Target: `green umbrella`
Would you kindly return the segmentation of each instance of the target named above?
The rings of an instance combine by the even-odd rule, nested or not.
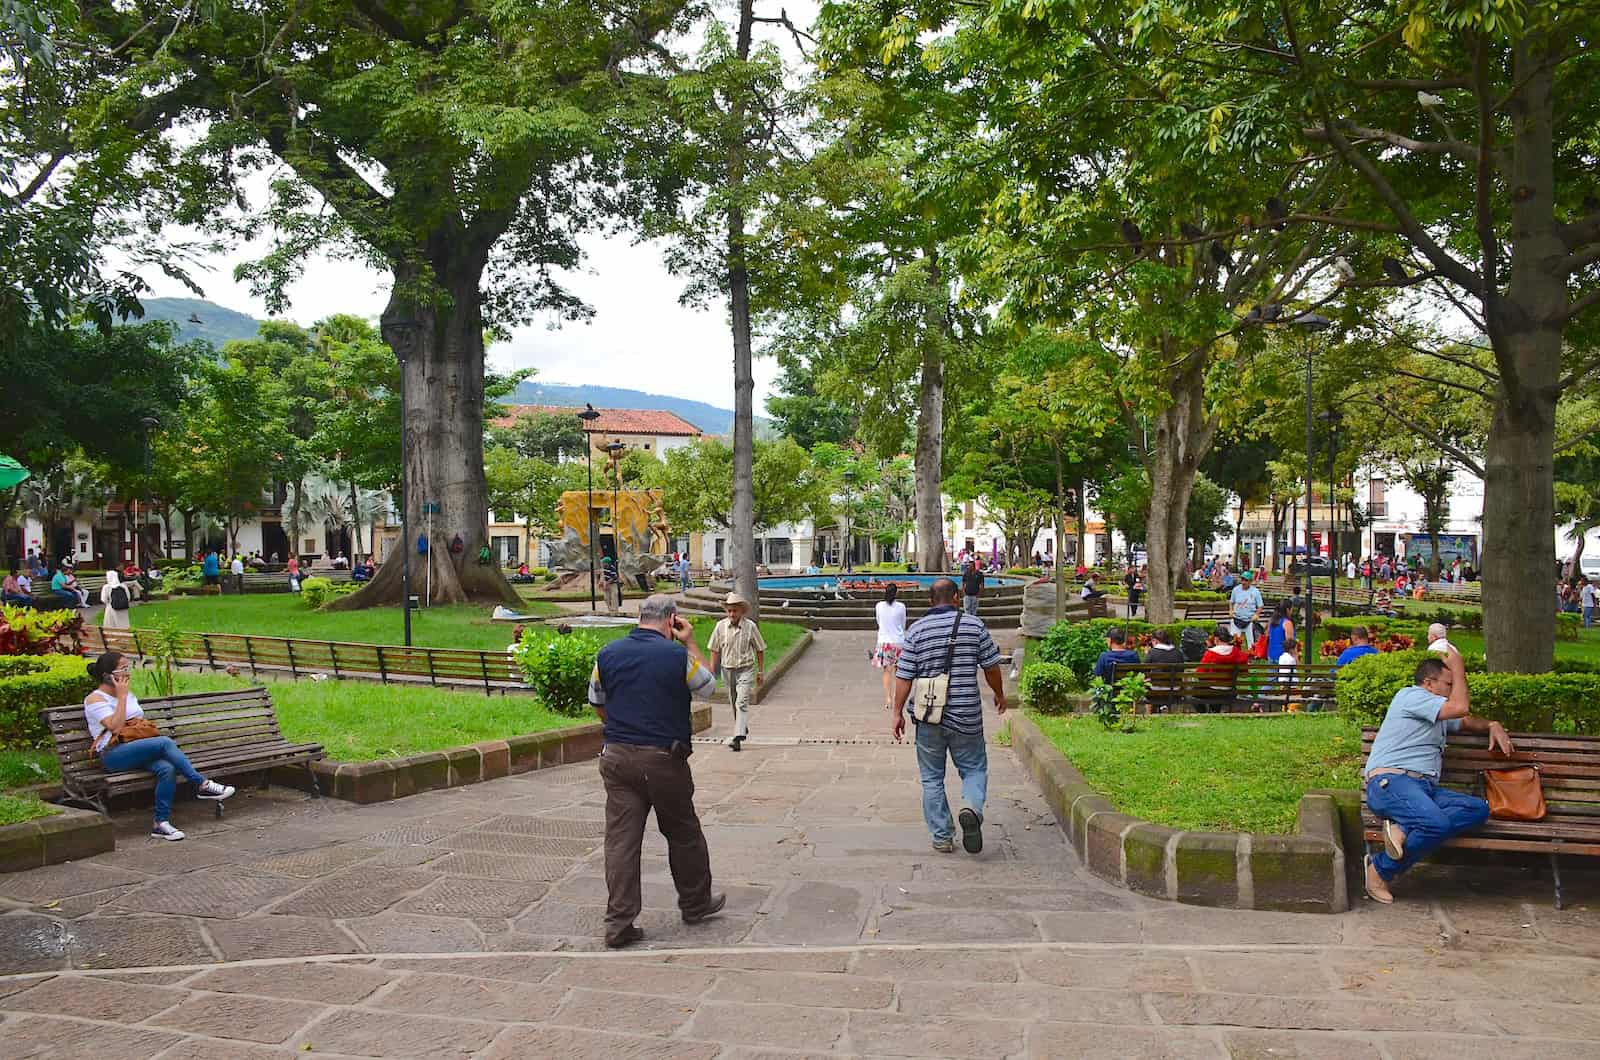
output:
[[[31,473],[16,461],[8,456],[0,455],[0,489],[9,489],[29,478]]]

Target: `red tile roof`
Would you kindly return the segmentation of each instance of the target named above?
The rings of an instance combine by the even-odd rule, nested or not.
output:
[[[664,410],[597,409],[601,416],[590,427],[593,433],[613,435],[701,436],[703,431],[675,414]],[[496,426],[509,426],[517,418],[542,414],[576,414],[582,409],[536,405],[507,405],[511,415],[495,421]]]

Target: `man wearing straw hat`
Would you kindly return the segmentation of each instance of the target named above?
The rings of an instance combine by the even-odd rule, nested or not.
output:
[[[748,716],[755,692],[764,679],[765,642],[756,623],[748,618],[749,602],[736,591],[725,598],[725,618],[717,623],[707,643],[712,672],[721,674],[735,713],[735,733],[726,743],[736,753],[748,735]]]

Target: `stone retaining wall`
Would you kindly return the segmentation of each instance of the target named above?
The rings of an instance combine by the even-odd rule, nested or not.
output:
[[[395,758],[361,762],[321,761],[311,764],[322,795],[362,804],[393,800],[426,791],[466,785],[554,766],[590,760],[597,756],[602,745],[602,726],[597,723],[522,735],[462,747]],[[302,767],[273,769],[271,782],[310,792],[310,779]],[[692,727],[697,733],[712,725],[712,704],[695,704]]]
[[[788,652],[772,666],[766,675],[766,679],[757,689],[753,697],[753,704],[759,705],[770,695],[781,678],[797,663],[799,659],[811,646],[815,639],[814,632],[807,630]],[[722,693],[722,688],[719,682],[719,697]]]
[[[97,812],[68,807],[58,807],[58,814],[0,827],[0,872],[21,871],[88,857],[114,849],[114,837],[110,820]]]
[[[1233,908],[1327,913],[1344,912],[1348,907],[1348,887],[1339,804],[1332,793],[1307,793],[1300,802],[1296,835],[1179,831],[1120,813],[1113,804],[1094,790],[1030,719],[1019,712],[1011,716],[1012,746],[1038,785],[1076,851],[1095,875],[1139,894],[1190,904]]]

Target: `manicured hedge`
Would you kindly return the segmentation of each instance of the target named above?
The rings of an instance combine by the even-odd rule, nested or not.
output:
[[[1588,664],[1563,661],[1554,672],[1542,674],[1486,673],[1482,656],[1464,655],[1473,714],[1502,722],[1510,730],[1600,735],[1600,675]],[[1363,657],[1339,669],[1336,696],[1339,710],[1365,724],[1380,724],[1395,693],[1411,684],[1416,666],[1430,654],[1424,650]]]
[[[1018,688],[1021,701],[1025,707],[1047,714],[1070,713],[1082,691],[1081,683],[1070,667],[1059,663],[1041,662],[1027,668],[1020,680]]]
[[[323,576],[312,576],[301,582],[301,596],[303,601],[313,609],[319,608],[335,599],[359,590],[361,583],[343,581],[337,582]]]
[[[38,714],[40,709],[79,702],[95,687],[87,672],[87,659],[71,655],[42,655],[38,656],[0,656],[0,720],[0,747],[19,748],[48,746],[49,734]]]
[[[1158,629],[1157,625],[1142,621],[1106,618],[1077,622],[1067,621],[1055,624],[1039,642],[1030,649],[1025,657],[1029,668],[1039,663],[1054,663],[1067,666],[1082,681],[1086,681],[1100,653],[1106,649],[1106,636],[1111,629],[1125,629],[1134,644]],[[1209,634],[1216,626],[1215,621],[1198,621],[1170,623],[1164,627],[1177,645],[1184,627],[1193,627]]]

